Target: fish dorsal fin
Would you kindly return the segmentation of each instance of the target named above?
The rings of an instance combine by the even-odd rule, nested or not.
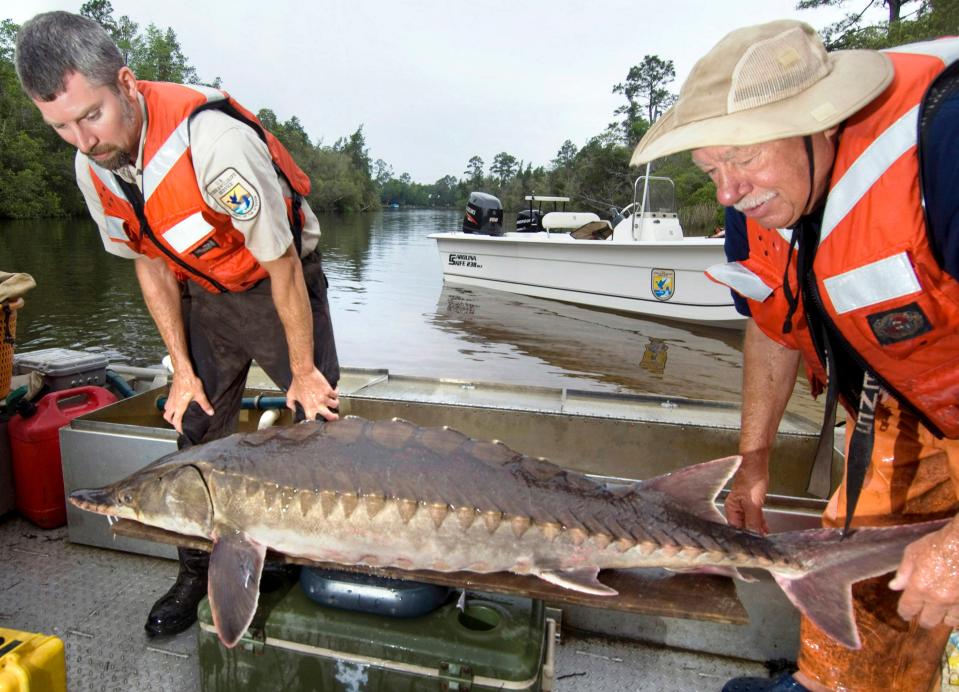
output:
[[[541,570],[533,573],[542,580],[561,587],[584,593],[601,596],[613,596],[618,595],[617,591],[603,584],[597,578],[599,567],[586,567],[581,569],[567,570]]]
[[[701,518],[715,522],[725,524],[726,520],[714,504],[718,494],[740,465],[742,457],[736,455],[686,467],[671,473],[662,475],[642,482],[639,487],[640,491],[658,491],[671,497],[686,511]]]
[[[244,535],[227,529],[217,532],[211,554],[208,577],[208,594],[214,624],[220,640],[226,647],[231,648],[237,644],[252,621],[257,607],[260,580],[266,552],[265,546],[247,539]]]

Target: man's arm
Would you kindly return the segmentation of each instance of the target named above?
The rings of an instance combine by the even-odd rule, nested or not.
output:
[[[284,330],[288,347],[292,381],[287,393],[287,406],[293,411],[297,402],[302,406],[307,420],[313,420],[318,414],[327,420],[336,420],[339,416],[331,410],[339,405],[338,394],[315,366],[312,313],[301,264],[291,243],[283,255],[275,260],[260,262],[270,276],[273,301]]]
[[[140,257],[135,260],[136,273],[145,302],[171,358],[174,370],[170,390],[164,410],[164,417],[177,431],[182,433],[182,418],[191,401],[195,401],[208,415],[212,415],[214,411],[205,393],[201,382],[194,372],[189,354],[182,316],[179,285],[175,276],[163,260]]]
[[[292,381],[287,393],[288,406],[293,410],[299,401],[307,418],[312,420],[318,414],[330,421],[339,417],[329,409],[338,407],[338,394],[315,366],[312,312],[301,263],[294,250],[281,184],[277,177],[267,146],[250,128],[218,111],[206,111],[197,115],[191,122],[191,138],[195,170],[206,202],[231,214],[234,227],[244,236],[244,245],[270,275],[273,301],[283,328],[289,352]],[[212,192],[219,189],[217,182],[225,177],[239,181],[256,202],[252,212],[240,212],[227,206]]]
[[[744,460],[734,476],[730,492],[725,501],[726,516],[730,524],[760,533],[769,533],[762,511],[769,483],[769,462],[770,452],[776,438],[779,424],[795,384],[800,356],[800,352],[783,346],[766,336],[751,319],[747,324],[744,347],[742,420],[739,451]]]

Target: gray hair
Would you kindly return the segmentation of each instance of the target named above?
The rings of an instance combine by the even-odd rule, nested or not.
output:
[[[15,58],[16,71],[22,87],[31,98],[42,101],[51,101],[64,91],[66,79],[73,73],[81,73],[94,87],[109,86],[116,91],[119,71],[124,65],[124,61],[116,45],[100,24],[86,17],[61,11],[37,14],[23,25],[17,35]]]

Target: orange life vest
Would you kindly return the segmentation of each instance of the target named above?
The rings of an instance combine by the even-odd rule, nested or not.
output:
[[[267,144],[275,168],[286,180],[292,192],[286,196],[288,216],[295,239],[304,222],[299,202],[310,190],[310,179],[295,163],[286,148],[262,126],[255,116],[222,91],[202,86],[140,81],[137,86],[144,100],[147,114],[147,126],[143,150],[142,196],[136,186],[126,184],[111,171],[90,162],[91,178],[103,208],[109,237],[148,257],[165,259],[180,281],[189,278],[211,292],[244,291],[268,275],[245,246],[243,235],[232,225],[232,216],[205,203],[196,178],[191,154],[189,126],[190,118],[201,109],[216,108],[252,127]]]
[[[926,91],[940,73],[959,58],[959,39],[943,39],[891,49],[887,54],[894,64],[895,78],[883,94],[844,123],[839,141],[812,272],[821,309],[800,303],[791,320],[792,330],[785,334],[783,329],[788,310],[783,283],[792,231],[788,229],[766,229],[747,219],[748,260],[709,268],[709,276],[746,296],[755,322],[768,337],[788,347],[801,349],[814,394],[820,392],[826,380],[823,355],[817,352],[804,311],[812,309],[831,323],[860,362],[895,397],[915,410],[933,431],[951,438],[959,438],[959,283],[941,268],[930,245],[922,205],[917,148],[918,114]],[[794,254],[787,273],[792,294],[800,294]]]

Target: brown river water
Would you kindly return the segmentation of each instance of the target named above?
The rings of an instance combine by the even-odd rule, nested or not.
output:
[[[397,374],[624,393],[648,393],[736,402],[740,396],[742,331],[693,326],[489,290],[444,285],[434,242],[427,237],[430,233],[455,229],[461,222],[460,212],[445,210],[390,210],[377,213],[321,217],[324,266],[330,282],[330,301],[341,364],[352,367],[385,368]],[[112,361],[141,366],[156,365],[166,352],[139,295],[132,263],[107,255],[91,222],[80,219],[0,222],[0,270],[29,272],[38,281],[18,319],[17,353],[57,346],[106,353]],[[822,412],[801,381],[788,409],[818,423]]]

